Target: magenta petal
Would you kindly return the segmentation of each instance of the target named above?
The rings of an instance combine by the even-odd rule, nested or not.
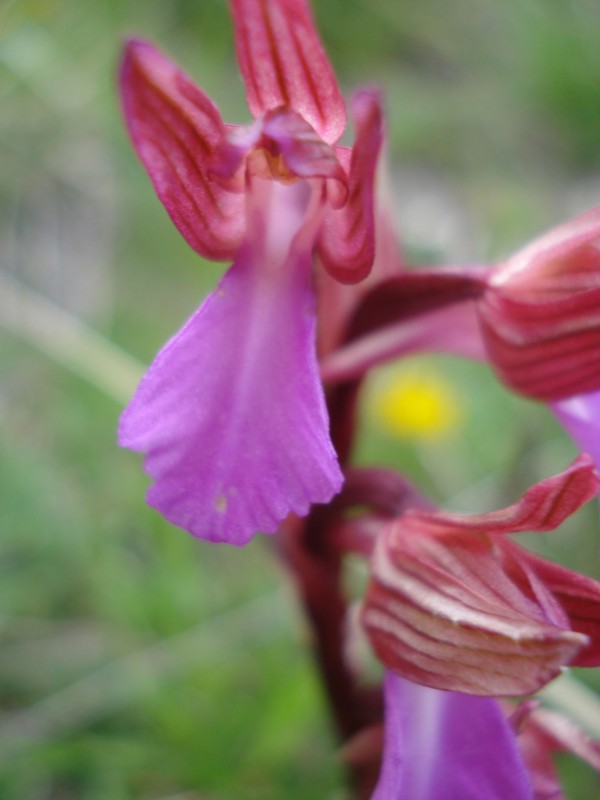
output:
[[[386,727],[383,764],[378,784],[371,800],[508,800],[532,800],[532,788],[517,747],[515,735],[496,701],[492,699],[440,691],[411,683],[388,672],[385,685]]]
[[[593,458],[597,468],[600,469],[600,391],[595,391],[555,402],[550,405],[562,425],[580,449],[589,453]]]
[[[155,480],[147,500],[169,520],[200,538],[243,546],[256,531],[274,532],[288,512],[306,514],[311,503],[328,501],[341,487],[342,478],[328,432],[328,421],[315,358],[315,322],[308,256],[294,252],[270,270],[246,245],[218,287],[181,330],[159,353],[121,419],[120,444],[147,454],[144,467]]]

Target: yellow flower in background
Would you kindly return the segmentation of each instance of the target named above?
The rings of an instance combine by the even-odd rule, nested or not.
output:
[[[462,426],[463,414],[457,391],[452,382],[435,367],[420,364],[393,368],[382,373],[374,380],[367,398],[367,411],[381,429],[394,436],[416,440],[431,440],[445,437]]]

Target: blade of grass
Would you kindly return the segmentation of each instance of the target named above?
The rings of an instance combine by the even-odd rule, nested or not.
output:
[[[73,372],[122,405],[129,401],[145,369],[140,362],[96,331],[87,326],[75,317],[4,272],[0,271],[0,324],[13,335],[22,339],[54,361]]]
[[[152,693],[176,676],[180,671],[207,660],[214,662],[217,656],[221,658],[231,657],[236,651],[283,634],[288,626],[288,605],[284,591],[275,591],[223,612],[179,634],[166,638],[106,664],[24,710],[5,715],[0,724],[0,765],[33,747],[65,736],[92,723],[116,713]]]

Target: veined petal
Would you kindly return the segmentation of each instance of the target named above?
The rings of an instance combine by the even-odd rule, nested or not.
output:
[[[217,107],[187,76],[150,44],[139,40],[131,40],[126,46],[120,77],[124,114],[133,143],[153,183],[159,197],[176,226],[191,247],[202,255],[211,259],[233,259],[244,229],[244,199],[242,194],[229,191],[209,177],[210,162],[214,152],[225,136],[225,128]]]
[[[303,0],[230,0],[235,30],[237,56],[245,83],[250,110],[255,117],[279,106],[285,106],[301,115],[329,145],[335,143],[343,133],[346,123],[345,105],[330,63],[317,34],[307,2]]]
[[[251,241],[247,242],[219,286],[182,329],[160,352],[121,419],[120,444],[147,454],[144,466],[155,481],[147,500],[172,522],[200,538],[244,545],[256,531],[274,532],[287,513],[306,514],[311,503],[326,502],[340,489],[342,478],[329,436],[327,414],[316,365],[314,299],[310,282],[310,251],[291,249],[283,261],[264,263],[269,254]]]
[[[496,269],[490,277],[489,286],[479,305],[482,327],[491,362],[504,382],[523,395],[546,401],[557,400],[600,388],[600,206],[561,226],[535,241]]]
[[[585,663],[598,658],[598,628],[582,610],[587,599],[592,612],[600,597],[600,587],[592,581],[569,576],[552,565],[534,557],[506,538],[505,534],[527,530],[534,531],[553,529],[599,491],[600,481],[589,456],[583,454],[565,472],[534,485],[517,503],[501,511],[472,516],[442,512],[408,511],[388,526],[379,538],[374,552],[371,581],[364,606],[364,621],[375,650],[384,664],[404,677],[435,688],[499,696],[529,694],[557,675],[564,664]]]
[[[581,453],[567,469],[556,475],[539,482],[526,491],[520,500],[504,509],[479,515],[453,514],[447,512],[419,513],[419,526],[442,535],[459,533],[461,531],[481,531],[487,534],[509,534],[523,531],[536,532],[552,530],[557,527],[568,517],[600,492],[600,477],[596,471],[592,458],[586,453]]]
[[[529,574],[534,574],[539,582],[556,601],[567,618],[572,629],[587,636],[589,640],[588,645],[579,652],[572,662],[572,666],[591,667],[600,665],[600,582],[539,557],[513,544],[511,549],[516,556],[516,560],[522,567],[526,567]],[[511,577],[524,588],[524,575],[515,570],[511,570]]]
[[[347,201],[341,209],[329,208],[326,212],[318,246],[324,265],[333,277],[344,283],[355,283],[365,278],[371,269],[375,255],[375,175],[377,162],[383,139],[381,100],[378,91],[363,91],[356,95],[352,103],[352,114],[355,120],[357,129],[356,141],[352,149],[349,170],[349,192]]]
[[[440,691],[411,683],[389,672],[385,682],[385,739],[383,761],[379,782],[371,800],[508,800],[533,800],[531,785],[518,749],[515,736],[496,700]]]
[[[600,206],[597,206],[537,238],[501,265],[496,271],[491,281],[492,285],[503,288],[511,286],[510,293],[526,295],[530,292],[536,296],[569,294],[575,291],[600,287],[600,273],[598,269],[598,248],[600,236]]]
[[[363,619],[373,647],[383,664],[407,679],[436,688],[478,695],[511,696],[531,693],[555,677],[588,641],[587,637],[547,619],[547,609],[517,585],[505,571],[500,543],[482,534],[432,536],[420,528],[417,514],[407,513],[380,535],[373,558],[371,582],[366,596]]]

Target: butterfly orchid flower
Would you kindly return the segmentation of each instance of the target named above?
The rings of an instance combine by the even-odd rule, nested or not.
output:
[[[119,444],[146,454],[145,467],[154,480],[147,501],[175,524],[204,539],[243,546],[256,531],[273,532],[290,512],[305,515],[311,504],[327,502],[339,491],[343,479],[329,434],[327,413],[315,355],[315,300],[311,274],[316,256],[331,276],[344,283],[358,282],[368,274],[374,255],[374,173],[383,135],[379,94],[366,90],[355,95],[351,108],[357,132],[353,149],[335,145],[346,126],[345,106],[334,75],[317,34],[305,0],[231,0],[237,54],[254,122],[246,128],[225,125],[216,106],[182,71],[146,41],[127,43],[120,76],[124,113],[133,143],[167,212],[189,245],[207,259],[234,261],[216,289],[174,337],[161,349],[120,420]]]
[[[408,511],[387,526],[376,542],[372,567],[372,576],[364,607],[363,620],[376,653],[384,665],[409,680],[438,689],[490,696],[510,696],[530,694],[558,675],[565,665],[592,666],[600,664],[600,583],[533,555],[507,538],[509,533],[552,530],[600,491],[600,480],[589,455],[579,456],[567,470],[530,488],[516,504],[495,512],[472,516],[444,512]]]
[[[581,448],[591,453],[600,466],[600,207],[596,207],[539,238],[493,271],[478,308],[488,358],[502,380],[517,392],[548,403],[563,426]]]
[[[547,403],[580,449],[590,453],[600,467],[600,205],[544,234],[506,260],[492,267],[448,267],[408,270],[376,285],[358,308],[349,322],[344,343],[324,359],[321,369],[324,380],[333,382],[360,378],[370,367],[401,355],[424,351],[447,352],[489,362],[502,382],[521,395]]]

